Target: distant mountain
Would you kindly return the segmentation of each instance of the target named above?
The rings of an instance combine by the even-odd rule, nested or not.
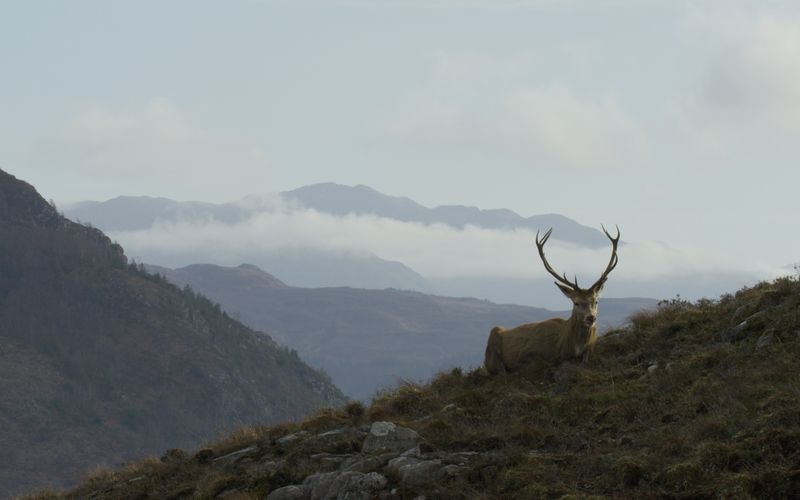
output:
[[[440,223],[459,228],[469,225],[492,229],[529,229],[533,231],[553,227],[558,239],[592,248],[601,247],[607,244],[605,236],[596,229],[585,226],[559,214],[542,214],[525,218],[510,210],[504,209],[483,210],[475,207],[455,205],[427,208],[408,198],[388,196],[366,186],[348,186],[331,183],[319,183],[280,193],[283,200],[289,203],[289,207],[305,207],[333,215],[366,214],[408,222],[428,224]],[[157,220],[170,221],[182,220],[195,222],[211,219],[230,224],[240,222],[255,213],[274,210],[273,204],[252,203],[252,197],[238,202],[219,204],[196,202],[181,202],[164,198],[141,196],[121,196],[104,202],[88,201],[75,204],[66,209],[67,215],[74,219],[88,222],[105,231],[130,231],[150,228]]]
[[[540,308],[495,304],[484,300],[442,297],[401,290],[367,290],[348,288],[300,288],[288,287],[271,275],[249,265],[230,268],[211,265],[193,265],[175,270],[150,266],[150,270],[181,286],[188,285],[221,303],[225,309],[249,326],[269,332],[281,342],[295,349],[314,366],[324,369],[348,395],[362,399],[372,396],[377,389],[393,385],[399,379],[422,379],[452,366],[472,366],[481,362],[489,330],[496,325],[514,326],[557,316],[568,316],[568,311],[555,312]],[[601,327],[620,326],[632,313],[656,307],[657,301],[649,299],[609,299],[601,301]]]
[[[0,170],[0,408],[0,491],[8,496],[35,487],[68,485],[98,466],[113,465],[172,447],[195,447],[222,432],[247,424],[282,421],[298,418],[319,407],[344,402],[344,397],[327,376],[305,365],[294,352],[278,346],[268,335],[257,333],[229,317],[219,306],[192,291],[184,291],[128,263],[122,249],[98,230],[71,222],[46,203],[31,186]]]
[[[427,290],[427,283],[423,277],[400,262],[385,260],[367,252],[345,252],[305,247],[299,247],[227,257],[226,259],[254,260],[258,265],[271,269],[283,280],[296,286],[348,286],[377,289],[390,287],[406,289]],[[270,211],[269,205],[245,202],[239,203],[216,204],[197,202],[180,202],[163,198],[122,196],[103,202],[81,202],[68,207],[65,213],[75,220],[88,223],[124,241],[127,232],[150,229],[157,221],[199,223],[212,220],[228,224],[240,222],[262,211]],[[163,252],[158,248],[139,249],[136,259],[172,267],[179,267],[188,263],[209,260],[204,248],[198,248],[193,252],[178,254]]]
[[[117,231],[130,231],[148,229],[158,220],[169,221],[184,221],[195,222],[213,219],[220,222],[231,224],[241,221],[251,214],[251,210],[235,203],[217,204],[190,201],[182,202],[169,199],[144,196],[120,196],[103,202],[93,201],[80,202],[66,207],[65,214],[75,220],[89,223],[106,232]]]
[[[104,202],[88,201],[68,206],[65,213],[73,219],[89,223],[125,243],[129,232],[149,230],[158,221],[172,223],[180,222],[197,223],[212,221],[233,225],[261,213],[307,208],[335,216],[354,214],[367,215],[423,224],[446,224],[460,229],[468,225],[485,228],[510,230],[524,228],[532,230],[553,226],[559,239],[591,248],[607,245],[607,241],[602,233],[558,214],[538,215],[525,218],[507,209],[487,210],[463,206],[443,206],[427,208],[410,199],[385,195],[365,186],[346,186],[324,182],[281,193],[275,200],[251,196],[237,202],[218,204],[199,202],[186,202],[143,196],[121,196]],[[140,260],[170,267],[180,267],[191,263],[213,261],[220,264],[248,261],[271,270],[282,280],[294,286],[314,287],[343,286],[374,289],[395,288],[428,292],[435,290],[425,278],[401,262],[389,261],[368,252],[345,252],[319,248],[287,246],[251,254],[219,255],[202,247],[178,254],[154,244],[150,247],[136,247],[135,257]]]
[[[409,222],[428,224],[440,223],[460,228],[470,225],[484,228],[509,230],[518,229],[543,230],[552,227],[559,240],[573,243],[592,248],[607,246],[607,239],[600,231],[580,224],[562,215],[554,214],[537,215],[526,218],[510,210],[504,209],[483,210],[472,206],[450,205],[427,208],[408,198],[388,196],[364,185],[348,186],[331,183],[320,183],[281,193],[285,200],[298,202],[303,206],[334,215],[367,214]]]

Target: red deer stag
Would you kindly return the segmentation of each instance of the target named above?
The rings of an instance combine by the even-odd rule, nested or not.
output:
[[[484,367],[492,375],[516,370],[527,361],[537,358],[559,362],[572,358],[582,357],[586,361],[596,341],[598,298],[610,272],[616,267],[618,261],[617,250],[620,234],[618,226],[616,238],[612,237],[603,226],[603,231],[612,243],[612,254],[606,269],[595,283],[587,289],[579,288],[576,277],[574,281],[569,281],[564,273],[562,277],[550,266],[544,254],[544,246],[552,232],[552,228],[545,233],[540,240],[538,231],[535,239],[539,254],[547,271],[556,278],[555,285],[574,303],[571,317],[567,320],[555,318],[536,323],[526,324],[507,330],[502,327],[493,327],[486,346]]]

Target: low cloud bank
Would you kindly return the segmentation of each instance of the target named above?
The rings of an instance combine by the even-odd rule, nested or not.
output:
[[[189,221],[158,221],[148,230],[115,232],[110,235],[124,245],[129,256],[157,264],[180,265],[201,261],[226,265],[258,261],[260,255],[291,252],[301,249],[313,249],[341,255],[361,256],[376,255],[383,259],[402,262],[424,276],[435,279],[478,277],[537,279],[546,277],[534,245],[535,233],[527,230],[495,230],[468,226],[462,230],[444,225],[425,225],[372,216],[352,216],[339,217],[311,210],[297,208],[256,214],[236,224],[226,224],[212,219]],[[647,281],[687,275],[749,274],[763,279],[785,274],[785,270],[755,263],[743,263],[734,257],[696,248],[677,249],[660,242],[626,242],[619,248],[620,264],[615,273],[615,278],[630,281]],[[545,248],[549,261],[558,271],[577,276],[582,285],[591,284],[606,266],[610,255],[610,246],[594,250],[582,248],[556,240],[555,233]]]

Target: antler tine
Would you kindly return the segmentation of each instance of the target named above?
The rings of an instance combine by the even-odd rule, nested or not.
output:
[[[615,225],[617,234],[615,238],[611,236],[604,226],[601,225],[603,231],[612,244],[612,254],[606,269],[598,280],[594,283],[590,289],[594,290],[603,285],[606,280],[609,273],[616,267],[618,260],[617,248],[620,237],[620,232],[618,226]]]
[[[552,268],[545,257],[543,248],[545,243],[547,242],[552,233],[552,228],[550,228],[542,237],[540,241],[539,235],[539,231],[537,231],[536,238],[536,243],[538,252],[546,270],[560,283],[573,289],[579,289],[576,276],[574,283],[568,280],[565,273],[561,276]]]

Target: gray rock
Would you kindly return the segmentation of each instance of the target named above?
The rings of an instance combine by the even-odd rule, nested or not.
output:
[[[745,338],[748,333],[748,329],[749,325],[748,320],[744,320],[736,325],[723,331],[718,333],[717,336],[722,340],[727,341],[733,343],[741,340]]]
[[[450,465],[466,465],[469,461],[480,457],[482,455],[478,452],[457,452],[444,455],[442,458],[443,463]]]
[[[310,435],[307,431],[299,431],[299,432],[287,435],[282,437],[275,441],[276,446],[280,449],[285,451],[298,443],[302,441]]]
[[[769,309],[763,309],[765,310],[760,310],[746,318],[745,322],[752,324],[752,323],[756,323],[760,320],[766,319],[769,313],[770,313]]]
[[[301,445],[303,449],[313,452],[344,453],[351,451],[357,451],[358,443],[361,438],[361,434],[355,429],[347,427],[315,435],[305,439]]]
[[[333,483],[328,493],[329,497],[334,498],[332,495],[335,494],[337,499],[342,500],[369,500],[375,497],[375,494],[387,486],[388,480],[381,474],[374,472],[366,474],[353,471],[341,473]]]
[[[774,335],[774,331],[775,330],[771,329],[764,332],[758,339],[756,343],[756,349],[761,349],[769,346],[773,344],[775,339]]]
[[[215,496],[215,500],[217,499],[236,498],[240,496],[243,492],[238,488],[228,489],[223,491],[219,493]]]
[[[445,477],[453,475],[460,471],[460,466],[452,465],[445,466],[440,459],[425,460],[413,457],[399,457],[390,461],[386,468],[386,471],[396,476],[402,483],[412,486],[424,484],[438,481]]]
[[[649,366],[647,370],[648,372],[648,374],[653,374],[658,370],[659,366],[659,364],[657,363],[653,363],[653,364]]]
[[[266,500],[307,500],[310,496],[310,491],[308,487],[304,485],[289,485],[272,491],[266,498]]]
[[[223,465],[235,463],[243,458],[247,456],[255,453],[259,450],[258,446],[251,446],[246,448],[238,450],[220,457],[213,459],[212,463],[219,465]]]
[[[401,472],[402,468],[411,465],[417,464],[423,460],[415,457],[403,456],[395,458],[389,461],[386,467],[386,471],[396,476],[400,477],[402,476]]]
[[[464,467],[456,465],[446,465],[438,471],[438,475],[437,479],[441,479],[447,477],[453,477],[461,473],[464,469]]]
[[[362,449],[363,453],[373,453],[381,451],[389,451],[402,452],[418,445],[420,441],[418,433],[411,429],[398,426],[390,422],[374,422],[371,427],[369,433],[364,441]]]
[[[329,496],[329,492],[334,482],[340,474],[339,472],[330,472],[326,473],[319,473],[308,476],[304,481],[303,485],[309,488],[311,500],[319,500],[331,498],[336,498],[337,495]]]
[[[407,457],[412,457],[421,458],[422,454],[421,450],[419,446],[415,446],[415,447],[409,449],[400,454],[400,456]]]
[[[733,314],[731,318],[732,324],[738,324],[746,314],[749,308],[750,307],[746,305],[742,305],[737,308]]]
[[[455,403],[451,403],[446,405],[440,410],[443,413],[454,412],[459,410],[458,406]]]
[[[379,456],[357,457],[345,461],[342,465],[342,471],[353,471],[365,473],[376,471],[384,467],[392,457],[394,459],[394,453],[389,456]]]
[[[285,462],[284,460],[264,460],[262,459],[248,467],[247,472],[248,476],[255,478],[275,475],[274,474],[284,466]]]
[[[356,471],[344,471],[340,472],[320,473],[307,477],[303,484],[308,491],[310,500],[344,499],[349,500],[367,500],[375,498],[377,492],[384,489],[389,481],[382,475],[376,472],[364,473]]]
[[[320,467],[324,469],[328,469],[337,468],[346,462],[355,460],[360,458],[360,455],[339,454],[323,453],[319,453],[310,456],[310,459],[319,463]]]

